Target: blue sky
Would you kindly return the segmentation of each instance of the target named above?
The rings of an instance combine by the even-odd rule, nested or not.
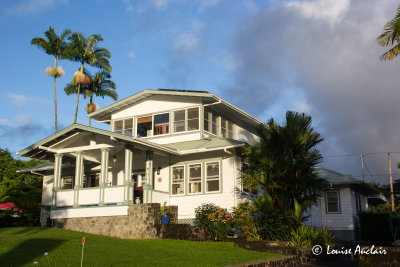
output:
[[[398,121],[400,92],[398,71],[399,58],[389,62],[379,62],[379,57],[385,50],[376,44],[375,38],[383,29],[383,25],[394,16],[398,3],[392,0],[375,1],[371,0],[313,0],[263,1],[243,0],[239,1],[219,0],[190,1],[178,0],[152,0],[146,1],[114,0],[79,1],[69,0],[21,0],[0,2],[0,25],[2,60],[0,67],[1,86],[0,103],[0,148],[7,148],[13,153],[53,133],[54,113],[52,78],[45,76],[44,69],[53,64],[53,58],[30,44],[32,38],[39,36],[52,25],[58,33],[67,28],[81,32],[86,36],[99,33],[105,38],[99,45],[112,51],[112,79],[117,85],[120,100],[144,89],[170,88],[204,90],[215,93],[264,121],[272,117],[281,122],[287,109],[304,112],[313,116],[315,128],[325,139],[320,148],[323,155],[349,155],[373,152],[400,152],[397,134],[400,130]],[[64,95],[63,89],[79,66],[75,63],[60,61],[67,74],[57,80],[59,119],[59,129],[72,124],[76,97]],[[360,177],[360,161],[358,156],[325,157],[324,166]],[[367,179],[384,183],[387,179],[387,161],[384,153],[366,155],[365,161],[372,175]],[[84,124],[89,123],[83,107],[88,101],[81,98],[78,122]],[[103,107],[113,102],[109,99],[95,99],[99,106]],[[393,153],[394,166],[400,159],[399,153]],[[100,123],[93,123],[93,127],[101,127]]]

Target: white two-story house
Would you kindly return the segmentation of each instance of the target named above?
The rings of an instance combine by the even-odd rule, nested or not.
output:
[[[258,141],[257,128],[261,121],[217,96],[209,92],[159,89],[143,91],[92,113],[88,117],[110,125],[109,131],[78,124],[73,124],[58,132],[20,151],[18,155],[50,162],[34,167],[30,171],[44,176],[42,204],[50,206],[50,215],[52,219],[104,216],[127,215],[129,204],[138,203],[165,203],[178,206],[179,220],[194,218],[194,209],[203,203],[213,203],[225,208],[235,207],[240,200],[236,190],[240,187],[240,166],[239,147]]]

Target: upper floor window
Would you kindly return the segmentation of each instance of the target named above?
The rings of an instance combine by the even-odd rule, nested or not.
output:
[[[133,118],[129,118],[129,119],[118,120],[114,121],[114,132],[127,135],[132,136],[133,132]]]
[[[148,116],[146,117],[138,118],[137,121],[137,137],[144,137],[151,136],[152,134],[152,130],[153,122],[152,124],[153,119],[152,116]]]
[[[174,124],[174,132],[182,132],[187,131],[198,130],[199,128],[199,109],[197,108],[193,108],[189,109],[175,111],[173,112]]]
[[[154,115],[154,135],[158,135],[167,134],[169,133],[169,118],[170,114],[168,113],[163,113],[165,114],[160,114]]]
[[[218,135],[227,138],[229,138],[234,139],[233,123],[229,120],[210,111],[206,109],[204,111],[204,130],[215,135]]]

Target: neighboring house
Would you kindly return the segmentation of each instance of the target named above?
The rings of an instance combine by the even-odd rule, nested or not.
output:
[[[240,185],[240,177],[241,161],[237,150],[243,146],[258,141],[257,130],[261,121],[215,95],[207,92],[158,89],[143,91],[92,113],[88,116],[95,120],[109,124],[109,130],[105,130],[78,124],[74,124],[18,152],[20,156],[50,161],[49,163],[31,168],[20,170],[43,175],[43,193],[42,204],[50,206],[50,215],[52,219],[124,215],[128,214],[128,205],[135,203],[165,203],[179,206],[179,219],[182,221],[194,218],[194,209],[203,203],[213,203],[225,208],[235,207],[240,200],[236,192]],[[42,222],[46,221],[46,212],[43,212]]]
[[[374,210],[377,204],[387,203],[387,201],[381,193],[364,182],[353,178],[349,175],[344,175],[334,171],[325,169],[317,166],[315,170],[318,176],[326,181],[326,186],[322,191],[317,203],[308,213],[309,217],[306,222],[308,225],[323,226],[332,231],[339,239],[346,240],[359,240],[359,223],[357,214],[361,211]]]

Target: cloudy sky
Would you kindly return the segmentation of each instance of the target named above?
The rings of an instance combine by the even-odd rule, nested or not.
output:
[[[0,27],[2,59],[0,65],[0,148],[7,148],[14,153],[52,133],[54,116],[52,79],[45,75],[44,69],[54,63],[52,58],[30,44],[32,38],[39,36],[52,25],[58,33],[67,28],[89,35],[95,33],[103,34],[104,40],[100,45],[112,51],[113,81],[117,83],[120,100],[144,89],[170,88],[204,90],[215,93],[264,121],[272,117],[282,123],[286,110],[302,111],[312,116],[314,128],[321,133],[325,140],[319,147],[325,157],[322,165],[361,179],[360,152],[365,154],[365,180],[388,183],[387,152],[392,152],[393,177],[400,178],[400,171],[395,167],[400,160],[400,102],[400,77],[398,73],[400,58],[381,63],[378,56],[386,50],[376,44],[376,37],[382,32],[384,24],[394,16],[398,3],[393,0],[310,0],[297,1],[215,0],[152,0],[148,1],[118,0],[77,1],[73,0],[19,0],[0,2]],[[67,74],[58,80],[59,128],[64,128],[73,122],[75,96],[65,96],[63,89],[79,66],[63,60],[60,64]],[[81,100],[78,123],[88,124],[83,106],[88,100]],[[113,102],[109,99],[96,99],[101,108]],[[98,123],[93,123],[94,127],[103,127]]]

